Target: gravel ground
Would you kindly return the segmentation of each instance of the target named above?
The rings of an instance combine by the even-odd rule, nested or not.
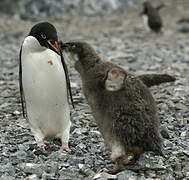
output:
[[[104,142],[93,119],[88,105],[87,105],[81,90],[81,81],[76,71],[69,66],[74,98],[76,109],[72,111],[71,119],[72,123],[70,142],[71,153],[59,152],[60,141],[56,139],[52,141],[46,141],[49,148],[45,151],[37,148],[27,122],[21,115],[21,107],[18,83],[18,54],[21,43],[31,27],[35,23],[27,21],[13,21],[0,19],[0,129],[0,179],[30,179],[34,180],[43,179],[65,179],[78,180],[98,179],[102,180],[111,179],[125,180],[164,179],[170,180],[177,179],[189,179],[189,75],[188,71],[189,67],[189,34],[185,33],[179,33],[179,26],[176,22],[184,12],[179,12],[175,13],[175,9],[167,12],[166,9],[161,12],[164,16],[165,32],[163,36],[145,33],[141,19],[135,13],[125,14],[115,14],[109,17],[94,17],[90,18],[84,17],[64,17],[64,20],[57,22],[50,21],[58,28],[60,39],[65,41],[79,39],[91,43],[104,60],[110,61],[123,67],[128,71],[138,75],[146,73],[168,73],[176,76],[177,81],[173,83],[168,83],[153,87],[151,90],[158,105],[161,122],[161,133],[165,139],[164,144],[165,158],[159,156],[155,156],[151,153],[145,153],[134,166],[125,166],[122,172],[112,176],[105,173],[98,173],[107,167],[112,165],[109,159],[109,151]]]

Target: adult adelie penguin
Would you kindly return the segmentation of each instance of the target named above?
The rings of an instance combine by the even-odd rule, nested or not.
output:
[[[139,15],[143,15],[144,23],[145,26],[148,31],[150,31],[150,30],[157,33],[162,32],[163,32],[162,28],[163,26],[162,19],[159,14],[158,9],[159,9],[161,8],[157,8],[153,7],[149,1],[145,1],[143,4],[143,12]]]
[[[21,48],[20,55],[20,88],[22,103],[23,113],[26,118],[29,122],[31,129],[33,133],[38,146],[45,147],[44,138],[53,137],[57,137],[61,138],[62,143],[61,150],[71,151],[68,145],[69,137],[69,133],[71,124],[70,119],[70,111],[68,99],[68,88],[71,92],[69,84],[69,79],[67,74],[67,70],[63,61],[63,57],[60,51],[58,44],[58,40],[57,33],[55,27],[51,24],[47,22],[43,22],[33,26],[28,36],[24,40]]]

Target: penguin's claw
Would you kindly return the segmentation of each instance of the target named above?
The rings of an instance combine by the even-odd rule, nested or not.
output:
[[[115,174],[121,171],[121,170],[120,166],[117,166],[116,164],[116,166],[112,168],[108,168],[108,171],[107,169],[106,173],[111,174]]]
[[[42,142],[41,142],[37,144],[37,147],[44,149],[46,148],[46,145]]]
[[[63,145],[60,147],[60,151],[64,151],[64,150],[68,152],[69,154],[71,151],[71,149],[67,146],[69,145]]]

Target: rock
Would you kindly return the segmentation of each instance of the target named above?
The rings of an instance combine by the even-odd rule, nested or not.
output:
[[[181,103],[176,103],[175,106],[177,110],[186,109],[187,107]]]
[[[61,169],[59,172],[59,179],[67,179],[78,180],[82,179],[82,176],[80,175],[76,172],[72,171],[68,169]]]
[[[183,152],[185,155],[189,156],[189,146],[187,150],[186,148]]]
[[[39,180],[38,176],[35,174],[31,174],[33,175],[29,175],[27,178],[27,180]]]
[[[100,173],[96,174],[93,178],[93,180],[102,180],[113,179],[111,180],[116,179],[117,179],[117,175],[112,175],[105,172]]]
[[[13,112],[13,115],[20,115],[21,113],[20,112],[16,110],[16,111]]]
[[[184,118],[180,121],[180,126],[185,126],[187,124],[187,120],[188,119]]]
[[[41,177],[43,173],[44,169],[42,166],[42,165],[31,163],[23,163],[21,166],[21,168],[24,172],[25,173],[29,175],[34,174],[38,176],[39,177]]]
[[[14,180],[15,178],[11,176],[2,175],[1,177],[0,175],[1,180]]]
[[[167,127],[164,125],[163,124],[160,128],[160,132],[163,138],[168,139],[170,138],[169,135]]]
[[[187,177],[189,177],[189,162],[184,163],[181,165],[183,165],[183,169],[182,170],[183,174]]]

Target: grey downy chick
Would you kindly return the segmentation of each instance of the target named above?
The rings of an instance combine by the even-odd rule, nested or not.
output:
[[[137,160],[140,156],[142,154],[147,151],[152,151],[158,155],[163,155],[162,150],[162,139],[159,130],[160,123],[157,114],[157,109],[156,104],[148,87],[138,78],[133,75],[128,73],[120,67],[114,64],[108,62],[102,61],[96,52],[89,44],[81,42],[72,42],[63,44],[64,53],[68,56],[70,61],[81,76],[82,81],[83,91],[88,103],[91,107],[92,113],[105,142],[109,147],[111,151],[111,159],[115,164],[114,169],[109,169],[108,173],[114,173],[118,172],[123,164],[127,164],[131,161],[127,157],[128,153],[133,153],[133,161]]]

